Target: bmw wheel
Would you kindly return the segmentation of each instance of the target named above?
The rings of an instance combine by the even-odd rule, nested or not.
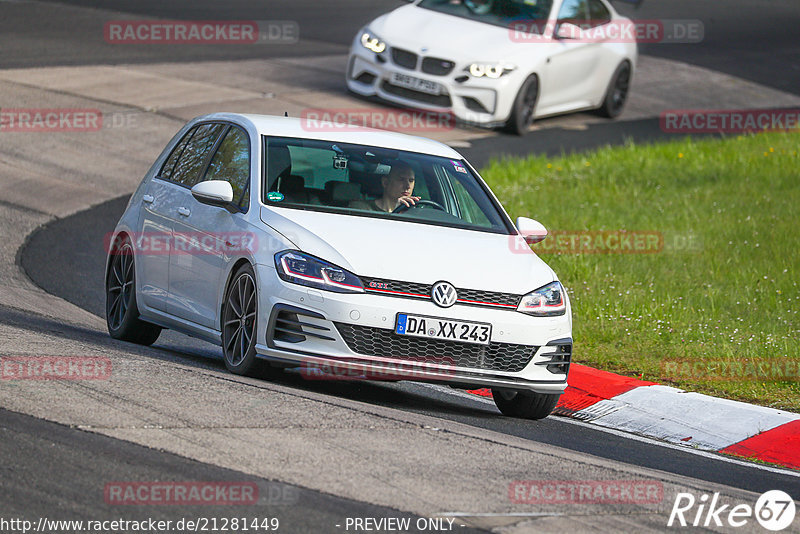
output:
[[[554,409],[561,394],[542,394],[525,391],[515,391],[503,389],[492,388],[492,395],[496,405],[503,415],[519,418],[530,419],[542,419],[547,417]]]
[[[533,123],[535,114],[535,109],[539,93],[539,83],[537,75],[533,74],[528,77],[522,85],[515,99],[511,114],[506,124],[506,128],[509,132],[520,136],[525,134]]]
[[[254,271],[250,265],[246,264],[239,269],[234,276],[227,291],[222,313],[222,344],[225,363],[228,370],[238,375],[252,375],[256,370],[257,359],[255,350],[258,303],[258,297]]]
[[[130,238],[124,236],[116,240],[112,246],[110,266],[106,278],[106,315],[108,331],[112,338],[144,345],[152,345],[160,335],[161,327],[140,320],[136,299],[135,266],[134,248]]]
[[[627,61],[623,61],[617,68],[610,82],[603,102],[598,111],[603,116],[610,118],[616,118],[622,111],[626,102],[630,84],[631,76],[631,64]]]

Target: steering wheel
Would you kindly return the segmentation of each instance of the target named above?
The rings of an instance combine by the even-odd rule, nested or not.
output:
[[[440,204],[434,201],[428,200],[418,200],[414,205],[408,206],[402,203],[393,210],[392,213],[402,213],[414,207],[430,206],[436,209],[446,212],[446,209]]]

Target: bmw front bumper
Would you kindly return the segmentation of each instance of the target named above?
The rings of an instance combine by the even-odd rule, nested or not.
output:
[[[377,54],[366,49],[356,40],[351,48],[346,75],[347,86],[351,91],[364,96],[376,96],[384,100],[407,107],[442,113],[450,113],[463,122],[488,127],[503,125],[510,115],[516,93],[522,81],[516,71],[496,79],[476,79],[464,71],[465,65],[457,63],[450,73],[445,75],[434,75],[420,71],[421,57],[414,69],[405,68],[394,63],[392,48],[388,47],[383,53]],[[440,94],[434,95],[396,85],[391,77],[395,73],[410,76],[438,84],[441,88]]]

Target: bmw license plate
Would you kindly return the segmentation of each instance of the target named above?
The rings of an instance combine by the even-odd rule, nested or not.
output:
[[[392,73],[392,83],[398,86],[411,89],[433,95],[438,95],[442,93],[442,88],[441,84],[400,73]]]
[[[461,321],[425,316],[398,313],[395,328],[395,333],[401,335],[455,341],[478,344],[489,345],[491,336],[491,324],[466,321]]]

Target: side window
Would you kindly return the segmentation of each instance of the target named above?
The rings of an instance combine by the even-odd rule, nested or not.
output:
[[[186,146],[177,162],[171,175],[170,180],[190,188],[196,184],[199,180],[199,175],[217,139],[224,127],[222,124],[204,124],[197,127],[192,137]]]
[[[588,16],[587,0],[565,0],[559,11],[558,18],[558,22],[568,22],[582,27],[586,24]]]
[[[490,222],[475,201],[469,194],[463,185],[458,180],[453,180],[452,183],[458,204],[461,209],[462,218],[470,223],[477,224],[484,226],[489,226]]]
[[[611,19],[611,15],[605,5],[599,0],[589,0],[589,15],[592,26],[600,26],[609,23]]]
[[[158,176],[165,180],[170,180],[173,173],[176,162],[180,157],[189,141],[197,129],[197,126],[188,131],[175,147],[162,167]]]
[[[242,130],[235,126],[230,128],[212,159],[203,181],[212,180],[222,180],[227,181],[231,184],[234,194],[234,203],[245,210],[249,203],[250,159],[250,149],[248,135]]]

